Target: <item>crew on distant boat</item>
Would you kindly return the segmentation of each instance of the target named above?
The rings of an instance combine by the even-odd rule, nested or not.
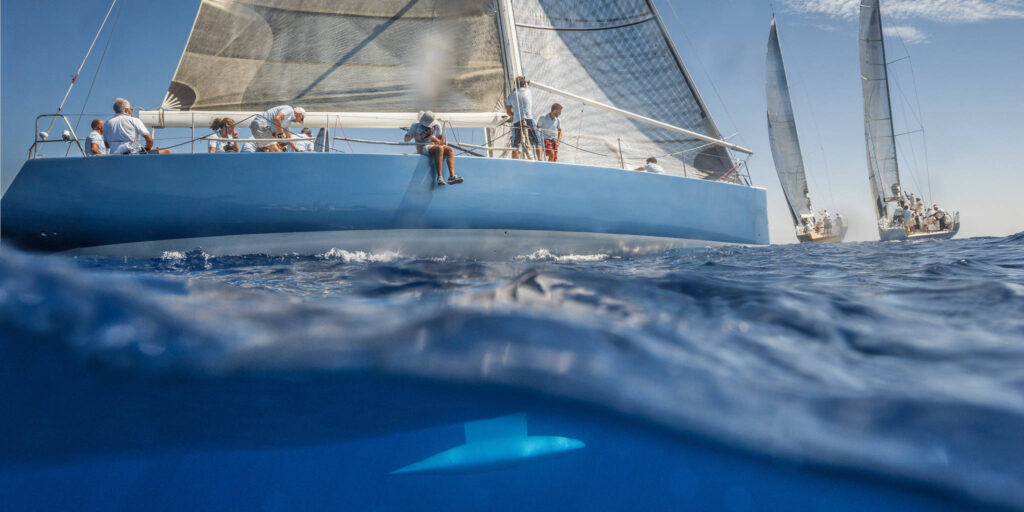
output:
[[[550,113],[541,117],[537,122],[537,126],[542,136],[543,140],[545,155],[548,161],[553,162],[557,162],[558,156],[558,150],[562,137],[562,131],[559,118],[562,112],[563,106],[555,102],[551,107]]]
[[[270,109],[255,117],[250,124],[250,129],[255,139],[263,139],[280,138],[287,139],[291,138],[290,126],[293,122],[301,124],[304,120],[305,109],[298,107],[292,107],[288,105],[282,105]],[[266,152],[278,152],[282,151],[279,143],[268,144],[262,143]],[[299,151],[293,142],[287,140],[286,144],[294,151]]]
[[[506,114],[512,118],[513,135],[512,140],[512,158],[517,160],[520,156],[519,148],[523,141],[524,135],[528,136],[530,142],[535,148],[537,159],[539,161],[543,160],[543,152],[540,135],[533,119],[532,108],[532,93],[528,86],[530,82],[524,77],[520,76],[515,79],[516,90],[509,94],[506,101]]]
[[[94,119],[91,124],[92,130],[87,137],[88,151],[85,153],[89,156],[101,156],[106,155],[110,152],[103,138],[103,132],[104,122],[99,119]]]
[[[417,144],[417,150],[420,155],[425,154],[430,158],[436,172],[436,184],[439,186],[462,183],[464,179],[456,175],[454,169],[454,150],[445,143],[443,134],[433,112],[426,111],[420,114],[419,122],[410,126],[404,138],[406,143],[413,139]],[[447,161],[449,176],[447,183],[443,178],[443,164]]]
[[[236,124],[232,118],[217,118],[211,124],[210,128],[214,131],[211,137],[238,139],[238,135],[235,130]],[[237,143],[214,140],[210,140],[208,153],[225,152],[239,152],[239,148]]]
[[[171,153],[169,149],[153,148],[154,140],[142,121],[132,116],[134,112],[129,101],[122,98],[117,98],[112,106],[117,115],[106,122],[103,134],[105,143],[110,149],[110,153],[116,155],[139,154],[167,154]],[[144,147],[139,144],[140,137],[147,142]]]
[[[656,174],[665,174],[664,170],[658,163],[657,159],[655,157],[651,157],[646,160],[646,165],[635,169],[637,171],[643,171]]]
[[[899,205],[895,208],[892,220],[892,225],[897,226],[903,225],[904,221],[904,207],[905,203],[901,200]]]

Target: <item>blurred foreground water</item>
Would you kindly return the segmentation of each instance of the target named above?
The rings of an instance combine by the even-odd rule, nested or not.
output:
[[[152,260],[45,258],[0,248],[0,454],[0,510],[411,510],[972,510],[985,507],[1024,510],[1024,234],[1000,239],[690,250],[633,258],[538,253],[503,262],[416,259],[336,250],[321,255],[208,257],[199,250]],[[494,471],[441,475],[389,475],[392,471],[463,443],[463,423],[526,411],[530,435],[566,436],[586,442],[586,448],[554,459]]]

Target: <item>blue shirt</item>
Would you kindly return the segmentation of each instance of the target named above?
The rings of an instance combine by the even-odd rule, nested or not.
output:
[[[513,115],[513,124],[518,123],[524,120],[532,120],[532,93],[529,88],[523,87],[512,92],[508,97],[505,104],[512,107]]]
[[[240,152],[257,152],[258,146],[256,142],[243,142],[240,147]],[[250,137],[247,139],[242,140],[250,140],[254,137]]]
[[[293,108],[287,105],[282,105],[268,110],[258,116],[258,118],[262,119],[273,132],[277,134],[277,129],[273,119],[278,115],[283,112],[285,115],[281,123],[281,125],[284,130],[288,130],[291,124],[295,119]]]
[[[537,123],[537,127],[540,131],[543,138],[545,139],[558,140],[558,132],[561,130],[559,118],[552,118],[550,114],[541,116]]]
[[[87,141],[86,154],[89,156],[96,156],[107,155],[109,151],[104,142],[103,137],[101,134],[94,130],[87,136]],[[96,144],[100,151],[99,155],[92,153],[92,144]]]

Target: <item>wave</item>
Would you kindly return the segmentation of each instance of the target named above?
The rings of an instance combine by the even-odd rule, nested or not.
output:
[[[1019,378],[1024,347],[1010,341],[1024,337],[1024,274],[1008,265],[1020,260],[1015,247],[968,240],[939,244],[848,244],[844,246],[704,249],[609,261],[546,254],[505,262],[400,259],[398,254],[327,253],[313,256],[212,258],[198,252],[145,261],[90,259],[73,263],[0,249],[0,353],[17,354],[32,347],[34,356],[7,357],[0,375],[74,374],[75,361],[98,365],[113,380],[130,377],[147,381],[167,374],[195,384],[194,392],[216,392],[215,383],[245,377],[290,385],[325,375],[375,374],[468,386],[499,385],[577,401],[761,453],[928,482],[973,497],[1024,506],[1024,458],[1010,456],[1024,441],[1024,382]],[[53,368],[39,361],[69,360],[68,367]],[[354,407],[352,400],[336,395],[337,407]]]

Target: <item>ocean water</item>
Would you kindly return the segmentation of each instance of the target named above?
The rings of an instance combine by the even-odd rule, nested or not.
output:
[[[427,260],[335,250],[319,255],[210,257],[198,250],[151,260],[38,257],[0,247],[0,510],[1004,510],[1024,510],[1024,233],[1012,237],[912,243],[867,243],[683,250],[635,258],[551,254],[544,251],[501,262]],[[487,471],[394,475],[390,472],[465,442],[463,423],[526,412],[529,434],[578,438],[587,447],[554,458]]]

